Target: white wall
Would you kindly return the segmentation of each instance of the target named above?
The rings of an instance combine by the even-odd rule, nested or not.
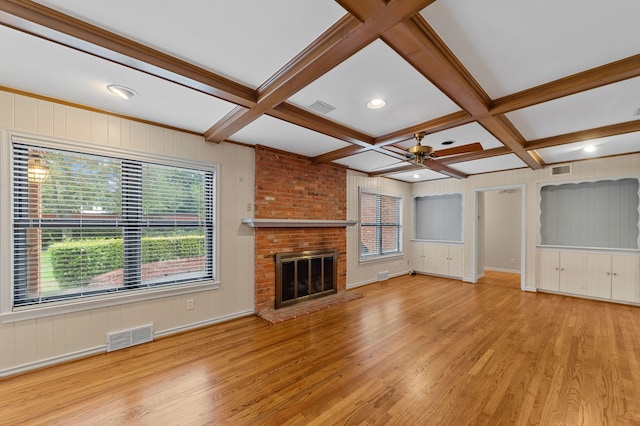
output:
[[[379,177],[371,178],[365,174],[348,169],[347,174],[347,220],[359,220],[358,209],[359,188],[366,188],[375,190],[385,194],[401,196],[403,200],[402,209],[403,230],[402,234],[403,246],[403,256],[360,263],[359,258],[359,231],[357,226],[347,227],[347,289],[377,281],[379,272],[388,272],[391,277],[407,273],[412,269],[408,262],[411,257],[412,213],[412,201],[409,183]]]
[[[485,218],[484,231],[484,265],[486,269],[504,271],[520,272],[521,256],[521,197],[520,190],[514,189],[484,192],[484,214]]]
[[[104,351],[106,333],[152,323],[156,335],[163,335],[193,327],[253,313],[254,303],[254,270],[252,263],[254,252],[253,231],[240,223],[241,218],[251,216],[246,206],[254,203],[254,149],[231,144],[210,144],[199,136],[161,128],[116,117],[6,92],[0,91],[0,128],[84,142],[88,144],[104,145],[220,164],[219,174],[220,240],[219,289],[29,320],[0,324],[0,376],[6,375],[84,355]],[[3,251],[0,255],[0,285],[9,286],[10,255]],[[0,217],[1,232],[4,240],[10,231],[8,217]],[[195,299],[194,309],[186,311],[186,299]],[[2,182],[6,195],[9,182]],[[11,202],[3,197],[2,204]]]
[[[538,241],[539,224],[538,211],[538,184],[546,182],[560,182],[599,178],[633,176],[640,176],[640,154],[620,156],[574,162],[572,166],[572,175],[551,176],[550,168],[539,170],[532,170],[527,168],[508,171],[475,175],[463,180],[448,179],[412,184],[412,196],[458,192],[462,192],[464,196],[465,222],[464,236],[465,258],[464,281],[472,281],[473,255],[473,208],[474,198],[473,194],[475,189],[494,188],[512,185],[524,185],[525,209],[525,262],[523,271],[526,289],[534,290],[536,286],[536,245]]]

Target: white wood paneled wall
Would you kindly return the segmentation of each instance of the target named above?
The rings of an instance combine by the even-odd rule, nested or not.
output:
[[[7,92],[0,91],[0,128],[145,152],[151,152],[174,157],[219,163],[219,213],[220,263],[217,271],[222,286],[215,290],[170,297],[12,323],[0,324],[0,376],[6,375],[92,353],[105,351],[106,333],[152,323],[156,336],[252,313],[254,308],[254,239],[253,232],[240,223],[241,218],[253,215],[246,209],[254,203],[254,149],[231,144],[213,144],[205,142],[200,136],[154,126],[125,119]],[[8,253],[0,253],[3,268],[9,266]],[[186,299],[194,299],[194,310],[186,310]],[[2,228],[3,239],[8,229]],[[1,203],[9,203],[10,199],[2,199]],[[7,281],[0,285],[11,285]]]
[[[524,193],[525,201],[525,288],[530,289],[536,288],[536,245],[538,241],[539,224],[538,211],[538,184],[548,182],[570,182],[598,178],[621,177],[640,177],[640,153],[621,156],[575,162],[572,165],[572,173],[568,175],[551,176],[550,168],[540,170],[520,169],[472,176],[464,180],[448,179],[412,184],[412,196],[417,196],[457,192],[462,192],[464,199],[464,234],[465,258],[464,281],[471,281],[473,262],[473,222],[474,190],[515,185],[525,185]]]
[[[377,281],[379,272],[388,272],[391,277],[406,273],[413,268],[408,262],[411,258],[412,212],[412,201],[409,183],[379,177],[371,178],[365,174],[348,169],[347,176],[347,220],[359,220],[358,214],[359,188],[368,188],[390,195],[401,196],[403,200],[402,208],[403,218],[402,238],[403,242],[403,256],[393,257],[388,259],[359,263],[359,246],[360,242],[358,226],[347,227],[347,288],[351,288]]]

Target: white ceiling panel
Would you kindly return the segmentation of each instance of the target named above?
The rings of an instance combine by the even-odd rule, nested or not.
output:
[[[527,165],[518,157],[514,154],[506,154],[508,155],[497,156],[481,159],[458,163],[448,166],[469,175],[483,173],[527,167]]]
[[[258,144],[309,157],[314,157],[324,153],[345,147],[351,144],[337,139],[269,116],[264,115],[233,135],[228,139],[238,142],[254,145]]]
[[[423,169],[409,172],[404,172],[391,175],[387,176],[390,178],[407,182],[411,183],[448,178],[450,177],[426,168]]]
[[[483,149],[489,149],[503,146],[503,144],[489,132],[476,122],[467,124],[442,131],[428,134],[422,139],[422,145],[432,146],[435,150],[451,148],[478,142],[482,145]],[[414,139],[398,144],[404,148],[408,148],[416,144],[415,140]],[[454,144],[444,145],[441,144],[445,141],[454,141]]]
[[[640,116],[634,115],[640,106],[640,77],[638,77],[569,96],[516,111],[507,114],[507,116],[527,140],[532,140],[629,121],[640,118]]]
[[[259,86],[346,13],[335,1],[289,0],[254,1],[250,0],[191,0],[187,2],[167,0],[121,0],[99,1],[73,0],[40,0],[39,3],[55,9],[179,58],[254,88]]]
[[[500,0],[441,0],[433,3],[422,12],[424,17],[490,96],[494,99],[611,62],[637,54],[640,50],[640,2],[636,0],[572,0],[566,1],[548,0],[526,1]]]
[[[640,152],[640,131],[626,134],[601,138],[569,144],[541,149],[536,150],[545,163],[550,164],[588,159],[591,158],[624,154],[636,152]],[[585,147],[593,147],[594,150],[590,152],[585,151]]]
[[[448,98],[383,42],[377,40],[291,97],[289,101],[306,109],[318,100],[336,108],[327,114],[327,118],[340,122],[373,136],[380,136],[409,126],[418,122],[423,122],[459,110],[459,107]],[[386,107],[375,110],[367,108],[368,101],[374,98],[383,98],[386,102]]]
[[[203,132],[218,120],[226,115],[235,105],[140,72],[23,33],[0,25],[0,36],[3,46],[11,46],[11,49],[3,49],[2,58],[0,62],[0,85],[99,109],[197,132]],[[128,100],[121,99],[106,90],[109,84],[123,85],[136,91],[138,95]]]
[[[526,166],[516,155],[492,156],[491,148],[504,147],[515,129],[527,142],[570,133],[597,129],[601,136],[616,133],[617,129],[603,127],[624,122],[628,132],[640,132],[640,76],[632,67],[640,52],[640,0],[582,0],[515,2],[508,0],[437,0],[419,12],[414,1],[380,2],[407,12],[369,15],[358,1],[273,0],[268,2],[243,0],[135,1],[39,0],[35,2],[7,2],[0,10],[0,86],[11,92],[21,92],[195,132],[206,133],[211,139],[261,145],[312,157],[349,147],[373,143],[355,156],[350,149],[335,152],[334,163],[365,172],[392,171],[402,164],[393,156],[380,154],[376,145],[401,140],[387,149],[399,153],[416,143],[411,134],[419,129],[430,132],[422,142],[438,151],[479,142],[485,151],[474,154],[478,160],[455,164],[466,157],[449,157],[448,166],[470,175]],[[156,75],[169,75],[176,80],[206,81],[213,92],[228,100],[238,95],[229,85],[215,83],[225,77],[257,90],[266,81],[277,82],[278,89],[257,97],[257,105],[249,112],[236,105],[148,74],[149,66]],[[606,65],[609,85],[582,92],[584,85],[572,78],[541,93],[535,86]],[[510,98],[518,105],[533,105],[506,113],[507,123],[496,109],[485,110],[478,103],[475,82],[493,99],[527,90]],[[111,61],[114,53],[103,47],[111,40],[100,28],[125,37],[124,48],[137,42],[161,52],[127,50],[132,61],[117,55],[123,66]],[[574,144],[540,150],[540,157],[547,163],[578,160],[586,155]],[[626,136],[601,140],[593,157],[637,152]],[[124,84],[139,93],[127,102],[105,91],[108,84]],[[310,50],[320,54],[306,66],[286,68],[289,61]],[[377,110],[367,109],[367,102],[376,96],[385,99],[386,107]],[[350,11],[351,32],[338,31],[336,26]],[[183,70],[165,54],[204,68]],[[326,113],[310,106],[320,100],[335,109]],[[402,172],[393,177],[412,183],[415,172]],[[332,45],[321,53],[313,49],[329,39]],[[426,179],[439,179],[445,176],[425,169]],[[282,102],[290,102],[320,117],[313,117]],[[289,70],[285,78],[269,80],[282,69]],[[445,43],[432,42],[431,26]],[[490,133],[480,124],[494,116]],[[362,49],[362,42],[376,37],[377,28],[383,32]],[[308,84],[308,70],[319,77]],[[331,137],[324,134],[333,121]],[[345,59],[344,52],[356,52]]]
[[[357,154],[334,161],[336,163],[347,166],[347,167],[365,172],[373,172],[400,165],[398,159],[375,151],[368,151],[358,154]]]

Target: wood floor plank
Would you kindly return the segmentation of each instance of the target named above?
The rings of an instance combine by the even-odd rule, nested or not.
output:
[[[70,424],[75,425],[182,424],[186,425],[457,424],[640,424],[640,308],[555,295],[519,291],[519,274],[487,276],[477,285],[436,277],[408,275],[358,288],[362,298],[272,326],[257,317],[248,317],[160,339],[146,344],[0,380],[0,423],[4,425]]]

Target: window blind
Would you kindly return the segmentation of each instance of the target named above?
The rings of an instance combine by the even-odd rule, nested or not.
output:
[[[75,152],[13,142],[13,191],[12,195],[14,236],[13,259],[14,276],[13,295],[14,306],[40,304],[55,300],[80,298],[98,294],[184,283],[213,278],[214,201],[215,197],[214,172],[135,160]]]
[[[362,190],[360,194],[360,248],[361,258],[368,258],[399,253],[401,252],[401,241],[400,237],[401,221],[401,198],[399,197],[374,193]]]
[[[639,182],[635,177],[617,180],[605,180],[594,182],[585,182],[543,186],[540,190],[540,233],[542,245],[627,249],[638,249],[640,220],[639,215]]]
[[[420,240],[462,242],[463,236],[462,194],[455,193],[453,194],[447,194],[430,196],[416,197],[414,202],[415,214],[415,238]]]

